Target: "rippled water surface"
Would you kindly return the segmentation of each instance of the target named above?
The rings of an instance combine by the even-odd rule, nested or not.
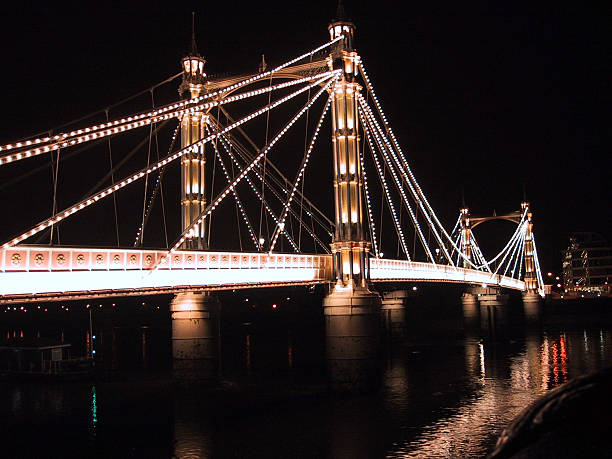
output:
[[[331,458],[412,457],[482,457],[491,449],[504,426],[529,403],[559,383],[612,364],[612,306],[608,303],[546,304],[541,312],[524,311],[520,300],[503,307],[464,311],[459,301],[433,301],[424,294],[409,300],[405,341],[385,344],[381,367],[382,385],[378,391],[363,395],[330,394],[326,387],[323,324],[317,297],[282,292],[283,297],[250,298],[260,310],[229,305],[245,301],[246,297],[228,298],[221,329],[221,365],[218,382],[211,386],[172,381],[170,331],[167,302],[136,314],[129,311],[139,306],[125,303],[108,313],[94,313],[98,374],[95,380],[68,382],[1,382],[0,417],[3,455],[9,457],[327,457]],[[39,314],[27,320],[6,314],[1,318],[0,333],[9,340],[39,336],[72,342],[74,354],[85,353],[89,324],[84,312],[47,319]]]

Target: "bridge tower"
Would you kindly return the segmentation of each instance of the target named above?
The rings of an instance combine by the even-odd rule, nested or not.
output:
[[[524,277],[525,287],[525,291],[523,295],[523,300],[526,305],[530,303],[539,303],[540,299],[538,292],[538,282],[535,261],[535,254],[533,236],[533,227],[532,214],[529,202],[523,201],[521,204],[521,208],[523,212],[527,211],[526,229],[523,253],[525,272]]]
[[[205,162],[204,145],[199,145],[181,158],[181,219],[183,231],[189,228],[206,206],[205,183]],[[198,54],[194,34],[192,34],[191,52],[182,60],[183,80],[178,92],[182,95],[188,93],[190,98],[196,98],[203,94],[206,75],[204,71],[205,60]],[[199,111],[184,116],[181,120],[181,148],[184,148],[200,140],[206,136],[207,113]],[[204,221],[192,228],[181,248],[192,250],[203,250],[207,249],[206,231]]]
[[[471,233],[470,218],[469,209],[464,205],[460,211],[461,215],[460,225],[461,235],[461,248],[462,252],[465,257],[462,262],[464,268],[470,268],[468,260],[471,260],[472,256],[472,248],[470,243],[471,237]]]
[[[341,1],[336,18],[328,27],[331,39],[344,35],[333,49],[328,59],[329,68],[342,70],[341,77],[330,89],[332,100],[332,134],[334,179],[333,183],[335,203],[335,232],[331,246],[333,257],[335,283],[330,294],[326,297],[323,304],[326,324],[327,356],[332,387],[341,390],[360,390],[369,388],[376,382],[381,300],[379,295],[369,289],[369,256],[370,244],[366,239],[364,219],[363,177],[361,167],[359,146],[360,142],[357,102],[361,87],[357,81],[359,56],[353,49],[355,24],[345,19]]]
[[[218,361],[219,306],[217,297],[208,293],[188,292],[177,294],[170,304],[172,329],[173,367],[174,375],[180,380],[207,379],[215,379]],[[204,145],[200,145],[190,152],[184,155],[181,162],[181,208],[182,230],[188,229],[206,207],[205,168],[205,156]],[[183,79],[178,91],[182,95],[188,93],[190,98],[197,98],[203,94],[206,75],[204,71],[205,60],[198,54],[192,22],[192,38],[191,51],[182,61]],[[184,148],[206,137],[206,127],[208,120],[208,114],[203,112],[196,112],[185,115],[181,120],[181,147]],[[181,248],[185,250],[208,250],[205,223],[195,224]]]

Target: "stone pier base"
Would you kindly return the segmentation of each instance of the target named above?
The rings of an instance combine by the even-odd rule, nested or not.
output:
[[[385,333],[393,340],[400,340],[405,337],[406,332],[405,328],[406,312],[406,306],[405,304],[408,292],[401,290],[397,291],[387,292],[383,294],[381,310],[381,317]]]
[[[542,315],[542,299],[537,293],[525,292],[523,295],[523,301],[524,315],[527,320],[531,322],[539,321]]]
[[[173,374],[178,380],[216,380],[218,367],[219,303],[217,297],[206,293],[182,293],[175,296],[170,305],[172,328]]]
[[[361,392],[372,390],[379,386],[380,378],[379,357],[381,297],[377,294],[366,290],[341,290],[337,288],[324,299],[323,304],[325,318],[326,346],[329,380],[331,389],[336,391]]]

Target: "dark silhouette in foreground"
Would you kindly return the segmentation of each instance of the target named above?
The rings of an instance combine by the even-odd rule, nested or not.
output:
[[[609,434],[612,423],[612,366],[598,372],[576,378],[550,391],[523,410],[504,430],[500,436],[494,449],[488,457],[492,459],[511,458],[545,458],[612,457],[612,439]]]

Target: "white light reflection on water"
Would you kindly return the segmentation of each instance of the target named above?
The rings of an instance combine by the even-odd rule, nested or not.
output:
[[[501,359],[502,353],[495,349],[496,344],[478,344],[479,351],[480,375],[487,375],[482,383],[478,374],[469,370],[470,362],[475,363],[469,348],[477,345],[466,343],[466,369],[473,392],[461,398],[459,405],[453,408],[446,406],[440,418],[419,428],[419,433],[409,440],[394,443],[387,452],[388,458],[455,457],[484,457],[505,426],[529,404],[553,387],[566,382],[569,378],[583,373],[582,346],[577,346],[584,338],[582,333],[571,334],[562,332],[553,336],[529,337],[524,342],[520,353]],[[399,397],[396,380],[394,397]],[[493,355],[485,359],[485,353]],[[493,348],[487,353],[487,347]]]

